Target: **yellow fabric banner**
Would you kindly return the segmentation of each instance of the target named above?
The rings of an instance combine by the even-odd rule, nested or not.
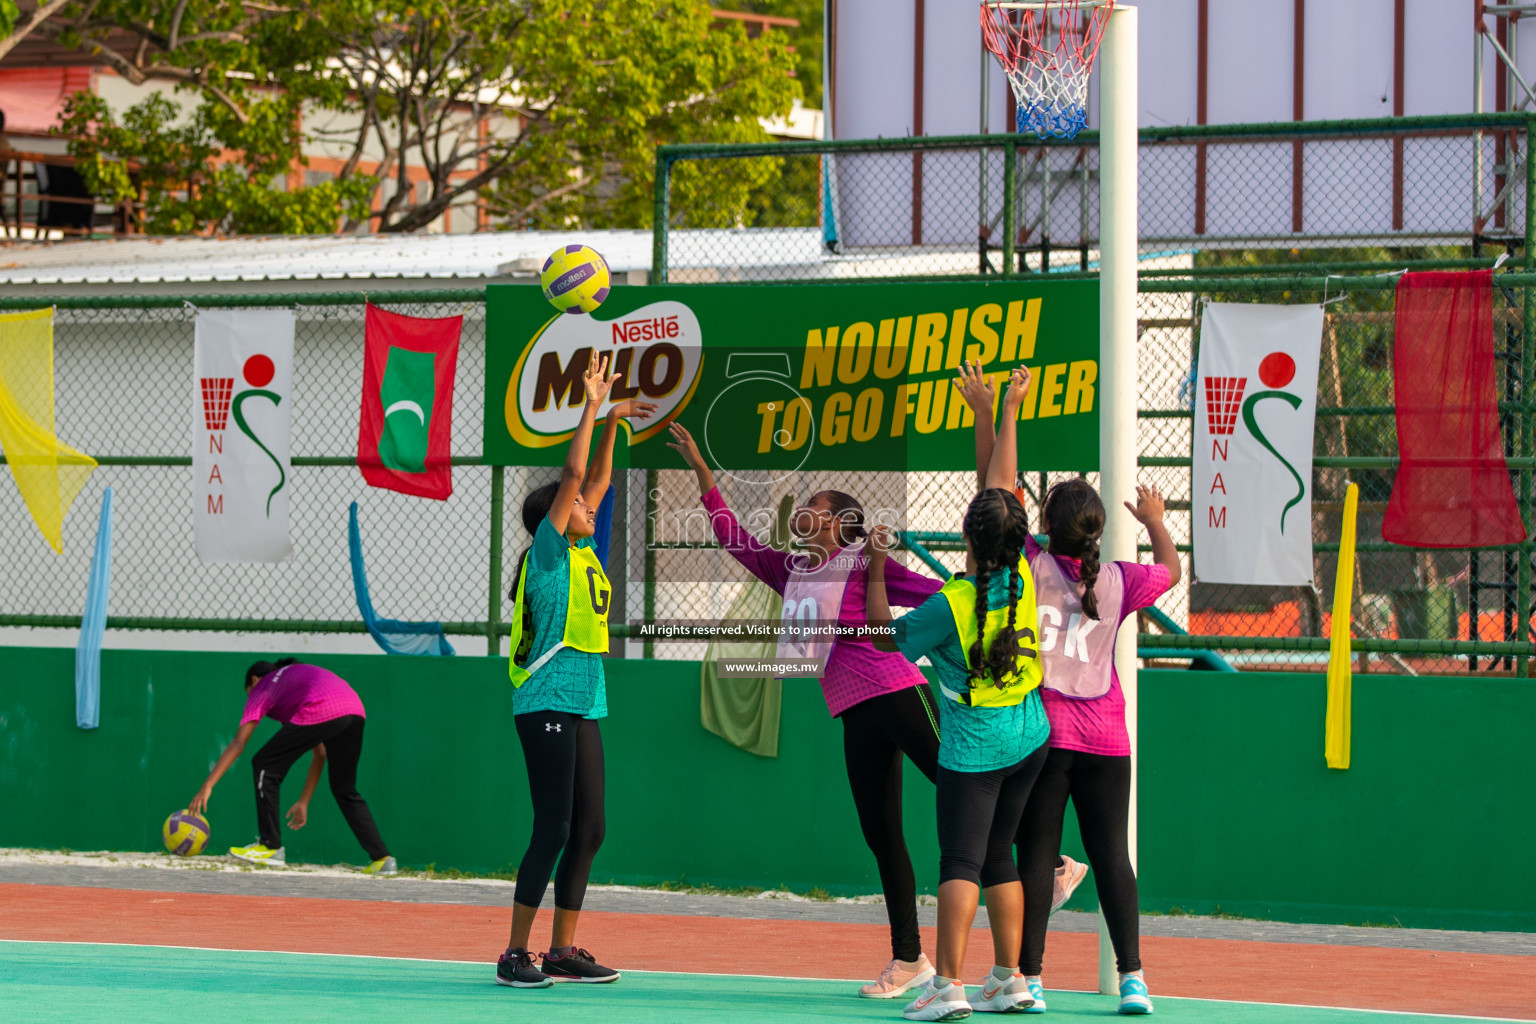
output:
[[[1351,640],[1351,620],[1358,497],[1358,486],[1350,483],[1346,492],[1336,578],[1327,675],[1327,702],[1325,726],[1325,755],[1327,768],[1347,770],[1350,765],[1352,665]]]
[[[56,552],[62,553],[62,526],[64,517],[97,463],[92,458],[59,441],[55,434],[53,351],[53,309],[0,314],[0,444],[15,483],[44,538]]]

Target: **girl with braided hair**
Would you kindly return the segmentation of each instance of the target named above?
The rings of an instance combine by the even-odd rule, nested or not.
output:
[[[1043,680],[1041,695],[1051,724],[1047,757],[1030,796],[1016,838],[1025,901],[1024,938],[1019,961],[1034,1003],[1027,1012],[1044,1013],[1047,1001],[1040,977],[1067,799],[1071,798],[1120,970],[1121,1014],[1149,1014],[1153,1010],[1139,960],[1139,913],[1137,885],[1127,849],[1131,762],[1123,693],[1113,662],[1116,636],[1125,617],[1152,604],[1181,578],[1178,553],[1163,523],[1164,501],[1156,487],[1137,487],[1137,503],[1124,506],[1149,532],[1154,563],[1099,562],[1099,545],[1107,513],[1098,493],[1081,478],[1059,482],[1046,494],[1042,517],[1050,548],[1042,548],[1031,535],[1023,543],[1036,587]],[[989,461],[993,445],[978,417],[977,460]]]
[[[1129,797],[1132,769],[1124,696],[1114,665],[1114,649],[1121,622],[1135,611],[1150,606],[1181,578],[1178,553],[1163,523],[1164,499],[1155,487],[1137,487],[1137,503],[1124,506],[1149,532],[1155,564],[1099,561],[1099,545],[1107,512],[1097,492],[1082,478],[1060,482],[1047,493],[1042,513],[1049,549],[1028,540],[1025,547],[1039,589],[1040,647],[1044,669],[1043,700],[1052,725],[1048,755],[1017,835],[1019,865],[1025,888],[1026,910],[1021,965],[1038,1008],[1046,1004],[1041,979],[1052,877],[1059,851],[1066,802],[1072,800],[1105,920],[1117,956],[1121,1014],[1150,1014],[1152,1007],[1139,956],[1139,909],[1137,885],[1128,850]]]
[[[936,975],[903,1011],[907,1020],[956,1020],[973,1011],[1017,1012],[1033,1003],[1017,963],[1023,920],[1023,892],[1012,849],[1023,810],[1046,755],[1048,725],[1038,687],[1040,679],[1034,585],[1024,550],[1030,532],[1024,506],[1009,489],[1016,474],[1016,430],[997,439],[984,480],[985,489],[972,500],[962,523],[972,573],[958,575],[914,611],[893,622],[884,582],[890,532],[877,528],[869,546],[867,612],[871,626],[893,625],[893,636],[875,641],[878,648],[898,650],[913,662],[927,655],[937,671],[940,715],[937,810],[941,854]],[[971,926],[984,891],[996,960],[973,1003],[959,978]],[[1027,370],[1015,370],[1002,402],[1005,422],[1015,422],[1030,381]]]

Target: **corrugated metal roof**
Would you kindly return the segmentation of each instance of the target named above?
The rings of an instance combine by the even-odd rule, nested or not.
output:
[[[225,239],[151,237],[0,245],[0,284],[104,284],[409,279],[476,279],[537,274],[549,253],[566,244],[585,243],[601,252],[615,273],[651,269],[652,237],[650,231],[584,231],[576,232],[506,232],[453,235],[440,234],[247,237]],[[673,232],[673,240],[694,235],[686,251],[708,253],[708,265],[739,266],[772,263],[815,262],[820,256],[820,230],[809,229]]]

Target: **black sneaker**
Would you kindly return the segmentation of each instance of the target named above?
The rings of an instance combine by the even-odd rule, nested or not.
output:
[[[543,988],[553,985],[553,979],[533,966],[533,955],[524,950],[504,952],[498,960],[495,980],[498,985],[519,988]]]
[[[604,983],[616,981],[622,975],[617,971],[597,964],[591,954],[584,949],[576,948],[561,956],[556,957],[546,953],[541,955],[543,974],[555,981],[567,982]]]

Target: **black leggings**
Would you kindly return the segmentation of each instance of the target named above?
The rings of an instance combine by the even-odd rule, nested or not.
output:
[[[1024,810],[1046,757],[1044,745],[1014,765],[1003,769],[981,772],[962,772],[940,767],[937,783],[937,810],[940,850],[940,883],[963,879],[985,888],[1021,880],[1012,850]]]
[[[518,871],[514,899],[521,906],[539,907],[553,871],[556,908],[573,911],[581,909],[594,858],[603,841],[605,831],[603,750],[598,721],[568,713],[547,711],[516,715],[514,720],[525,758],[534,813],[532,836]]]
[[[939,741],[933,697],[926,683],[875,697],[848,708],[840,716],[844,729],[845,759],[849,783],[865,841],[876,859],[890,925],[893,958],[911,962],[921,955],[914,873],[904,837],[902,807],[903,754],[931,781],[936,778]]]
[[[356,774],[362,746],[365,718],[357,715],[348,715],[320,723],[304,726],[285,724],[252,758],[258,824],[261,844],[271,849],[281,848],[280,787],[289,768],[303,755],[322,743],[326,746],[328,780],[331,791],[348,824],[372,861],[389,855],[366,802],[356,789]]]
[[[1069,795],[1076,810],[1084,849],[1093,872],[1100,905],[1122,974],[1140,970],[1138,886],[1128,853],[1128,816],[1131,767],[1130,757],[1105,756],[1052,748],[1027,805],[1017,838],[1019,866],[1025,889],[1025,928],[1020,962],[1023,974],[1033,976],[1041,974],[1053,886],[1053,875],[1059,856],[1065,808]]]

